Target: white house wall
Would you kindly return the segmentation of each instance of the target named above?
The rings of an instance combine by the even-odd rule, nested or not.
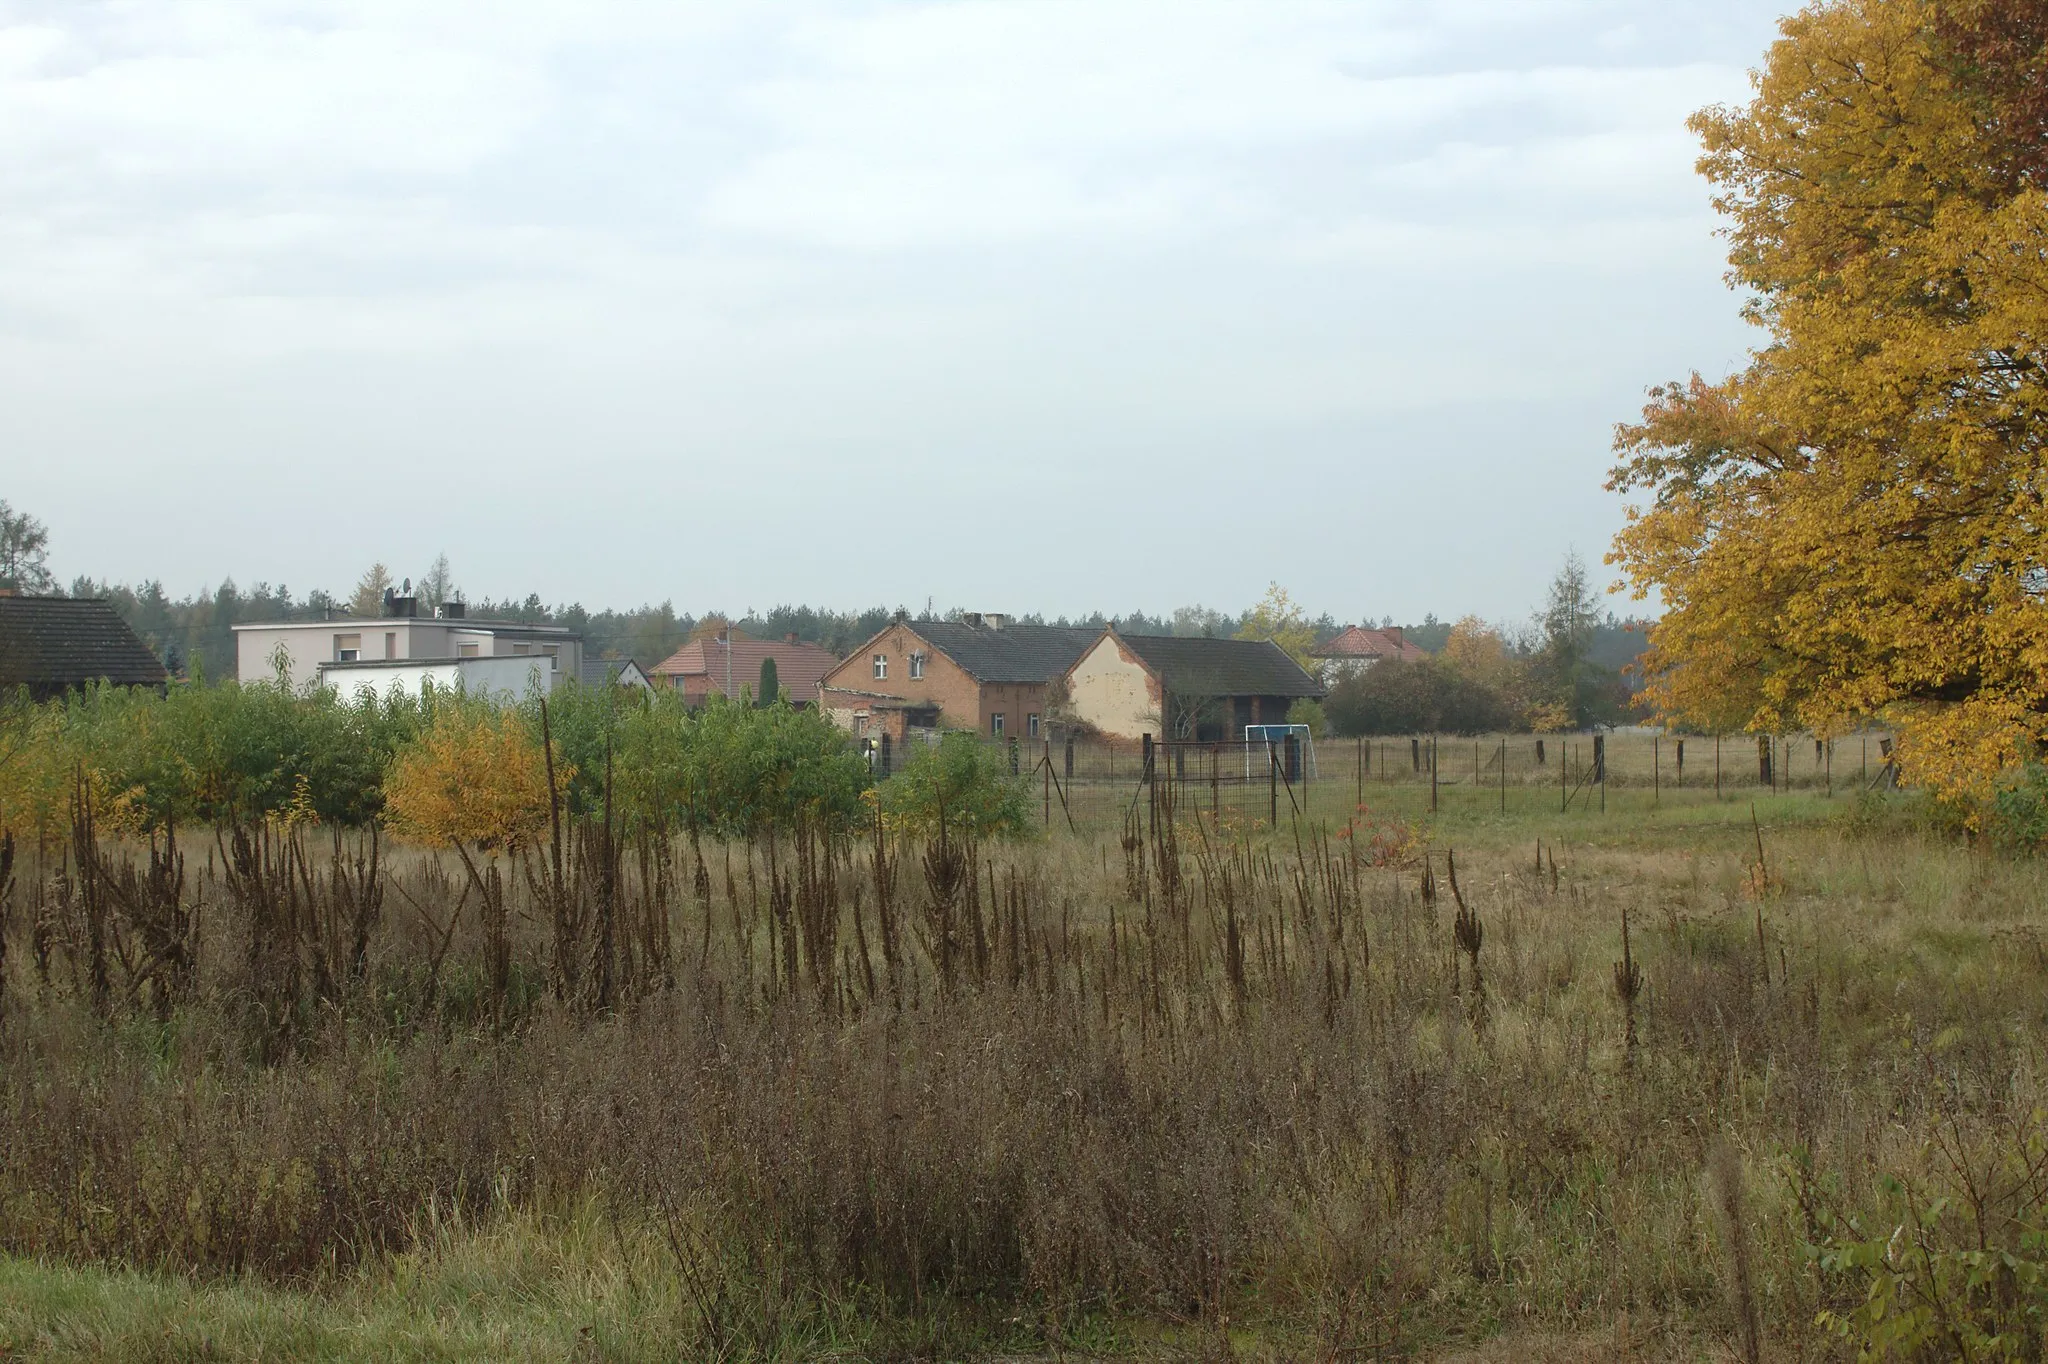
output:
[[[1106,636],[1089,649],[1068,673],[1069,705],[1074,716],[1106,734],[1131,739],[1160,731],[1161,700],[1155,681],[1139,661],[1125,652],[1114,638]]]
[[[321,677],[322,684],[352,698],[366,691],[382,699],[396,694],[419,695],[429,683],[437,690],[461,689],[471,695],[487,695],[509,703],[521,700],[537,686],[544,694],[553,690],[563,674],[548,668],[544,656],[526,656],[481,656],[476,658],[427,663],[396,662],[327,670]]]

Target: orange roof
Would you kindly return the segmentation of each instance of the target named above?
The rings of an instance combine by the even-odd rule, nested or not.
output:
[[[778,685],[797,704],[816,704],[821,680],[841,661],[834,653],[819,646],[799,642],[767,641],[738,637],[729,644],[731,688],[735,698],[741,690],[758,687],[763,659],[772,657],[776,660]],[[650,675],[668,677],[692,699],[701,699],[713,693],[725,694],[728,671],[728,644],[715,639],[695,639],[687,643],[649,671]]]
[[[1378,658],[1414,661],[1427,657],[1426,651],[1406,640],[1397,626],[1383,629],[1352,626],[1311,651],[1311,656],[1319,658]]]

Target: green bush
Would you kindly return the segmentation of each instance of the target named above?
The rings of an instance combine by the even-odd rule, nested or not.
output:
[[[1987,823],[1987,829],[1994,841],[2003,846],[2017,851],[2034,852],[2048,845],[2048,765],[2036,762],[2027,764],[2016,777],[1997,792]]]
[[[880,789],[879,797],[884,818],[894,827],[919,834],[935,834],[940,828],[973,838],[1029,836],[1033,828],[1029,790],[1023,778],[1011,775],[1007,755],[996,747],[985,745],[974,735],[956,731],[945,735],[939,744],[915,749],[901,771]]]

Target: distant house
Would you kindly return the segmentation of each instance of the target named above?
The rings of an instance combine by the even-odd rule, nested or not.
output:
[[[967,728],[992,737],[1038,738],[1048,707],[1049,689],[1101,633],[1096,629],[1019,624],[998,613],[969,614],[955,621],[899,620],[882,629],[823,678],[820,701],[827,714],[857,737],[886,732],[900,739],[907,728]]]
[[[1136,739],[1147,733],[1166,739],[1213,741],[1242,738],[1247,726],[1285,723],[1288,709],[1299,700],[1321,698],[1327,689],[1277,645],[1267,641],[1120,634],[1113,627],[1103,631],[1065,675],[1068,711],[1074,720],[1115,738]]]
[[[1343,678],[1359,673],[1383,660],[1414,662],[1429,656],[1426,651],[1406,640],[1398,627],[1379,628],[1351,626],[1311,651],[1311,656],[1321,661],[1324,680],[1332,685]]]
[[[822,647],[802,642],[792,633],[780,641],[761,641],[729,627],[717,633],[704,632],[689,641],[650,671],[657,684],[677,687],[690,705],[700,705],[716,694],[737,700],[744,690],[750,697],[758,688],[764,659],[775,659],[778,690],[795,705],[817,705],[820,682],[840,661],[837,655]]]
[[[579,680],[587,687],[617,686],[646,691],[652,691],[652,682],[634,659],[594,658],[585,657]]]
[[[296,689],[315,682],[352,688],[372,681],[363,664],[461,664],[478,659],[529,659],[539,664],[542,688],[551,689],[564,677],[581,676],[583,638],[566,628],[468,617],[462,602],[447,602],[434,617],[419,617],[417,599],[393,594],[386,596],[381,616],[234,625],[239,679],[258,682],[275,676],[281,660],[285,679]],[[418,666],[403,670],[417,683]]]
[[[118,686],[166,688],[170,676],[162,663],[106,601],[95,599],[24,596],[0,590],[0,692],[26,688],[33,700],[44,701],[98,681]]]

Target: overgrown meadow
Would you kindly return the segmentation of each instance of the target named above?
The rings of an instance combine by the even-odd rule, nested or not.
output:
[[[1924,831],[1909,797],[1676,804],[1618,791],[1614,817],[1423,808],[1419,788],[1375,792],[1380,808],[1246,826],[1134,783],[1120,823],[1045,833],[1001,759],[970,742],[942,745],[881,787],[831,726],[788,706],[683,708],[577,689],[509,711],[455,695],[371,706],[230,686],[87,695],[9,712],[0,767],[6,829],[0,979],[0,1353],[79,1357],[751,1358],[1107,1354],[1344,1358],[1489,1351],[1498,1358],[2038,1358],[2043,1280],[2043,871]]]

